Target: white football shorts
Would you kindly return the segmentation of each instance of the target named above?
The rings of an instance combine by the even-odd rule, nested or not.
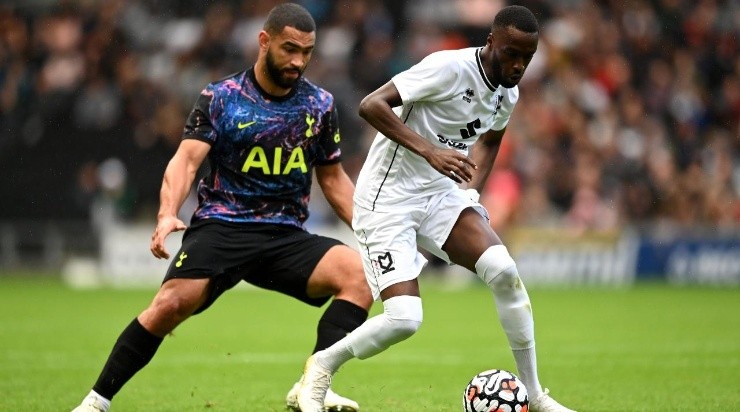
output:
[[[442,248],[459,216],[464,209],[472,207],[488,221],[488,212],[480,203],[473,201],[465,191],[456,187],[448,191],[436,193],[426,197],[426,202],[417,206],[404,206],[392,212],[377,212],[355,205],[353,212],[353,228],[363,262],[365,274],[375,300],[379,299],[380,292],[387,287],[400,282],[417,278],[428,260],[419,252],[417,245],[450,264],[449,258]]]

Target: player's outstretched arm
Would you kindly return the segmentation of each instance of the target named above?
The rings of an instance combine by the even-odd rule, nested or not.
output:
[[[472,160],[463,154],[453,149],[439,148],[405,125],[391,108],[403,105],[401,96],[393,82],[391,80],[364,98],[360,104],[359,115],[386,137],[403,146],[425,159],[436,170],[458,183],[465,181],[469,182],[472,177],[472,170],[477,167]]]
[[[352,202],[355,186],[345,171],[340,162],[334,164],[318,166],[315,169],[318,182],[327,200],[341,220],[351,227],[353,202]]]
[[[166,168],[160,193],[160,206],[157,218],[158,222],[151,239],[150,249],[153,255],[158,258],[169,258],[169,254],[164,245],[164,240],[170,232],[184,230],[187,226],[176,216],[189,192],[197,171],[211,147],[208,143],[193,139],[185,139],[180,144],[177,151]]]

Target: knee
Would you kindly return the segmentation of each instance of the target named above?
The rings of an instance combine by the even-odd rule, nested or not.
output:
[[[208,280],[173,279],[164,283],[147,309],[142,312],[138,318],[141,324],[150,332],[158,336],[164,336],[169,333],[190,316],[205,302],[208,295]]]
[[[361,266],[358,268],[353,268],[343,280],[342,288],[346,290],[350,290],[354,292],[359,295],[363,295],[369,297],[371,300],[371,293],[362,267]]]
[[[153,318],[158,319],[163,323],[172,324],[178,324],[190,316],[197,308],[198,302],[191,301],[184,296],[178,294],[171,291],[164,291],[161,293],[157,294],[147,311],[150,312]]]
[[[521,284],[521,280],[517,271],[516,266],[511,266],[505,269],[504,269],[488,283],[491,289],[499,291],[500,290],[510,290],[518,288]]]
[[[346,273],[339,277],[339,282],[333,294],[343,299],[351,301],[361,307],[368,309],[372,306],[373,300],[372,294],[368,284],[361,264],[347,268]]]
[[[413,335],[420,328],[422,321],[418,320],[398,319],[388,318],[388,327],[390,330],[391,334],[401,340],[407,339]]]
[[[494,290],[507,289],[511,289],[517,287],[521,282],[516,265],[513,259],[509,254],[505,246],[501,245],[497,245],[489,248],[482,254],[476,263],[476,272],[479,277]]]
[[[423,310],[420,298],[415,296],[405,296],[398,296],[388,299],[384,303],[384,310],[387,321],[387,326],[393,335],[401,339],[405,339],[413,335],[420,327],[423,321]]]

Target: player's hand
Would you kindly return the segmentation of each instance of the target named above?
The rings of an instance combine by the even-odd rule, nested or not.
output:
[[[472,170],[477,169],[477,166],[471,159],[455,150],[451,149],[446,149],[436,148],[426,157],[431,166],[444,175],[448,177],[457,183],[470,182],[472,178]]]
[[[160,258],[168,259],[170,256],[165,247],[164,240],[170,233],[187,229],[186,226],[181,220],[174,216],[167,216],[159,219],[151,239],[150,250],[156,258]]]

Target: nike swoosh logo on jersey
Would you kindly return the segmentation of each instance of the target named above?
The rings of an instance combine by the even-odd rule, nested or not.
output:
[[[247,127],[252,125],[253,124],[257,122],[255,121],[250,121],[252,122],[245,123],[239,122],[237,126],[238,126],[238,129],[243,129]]]

